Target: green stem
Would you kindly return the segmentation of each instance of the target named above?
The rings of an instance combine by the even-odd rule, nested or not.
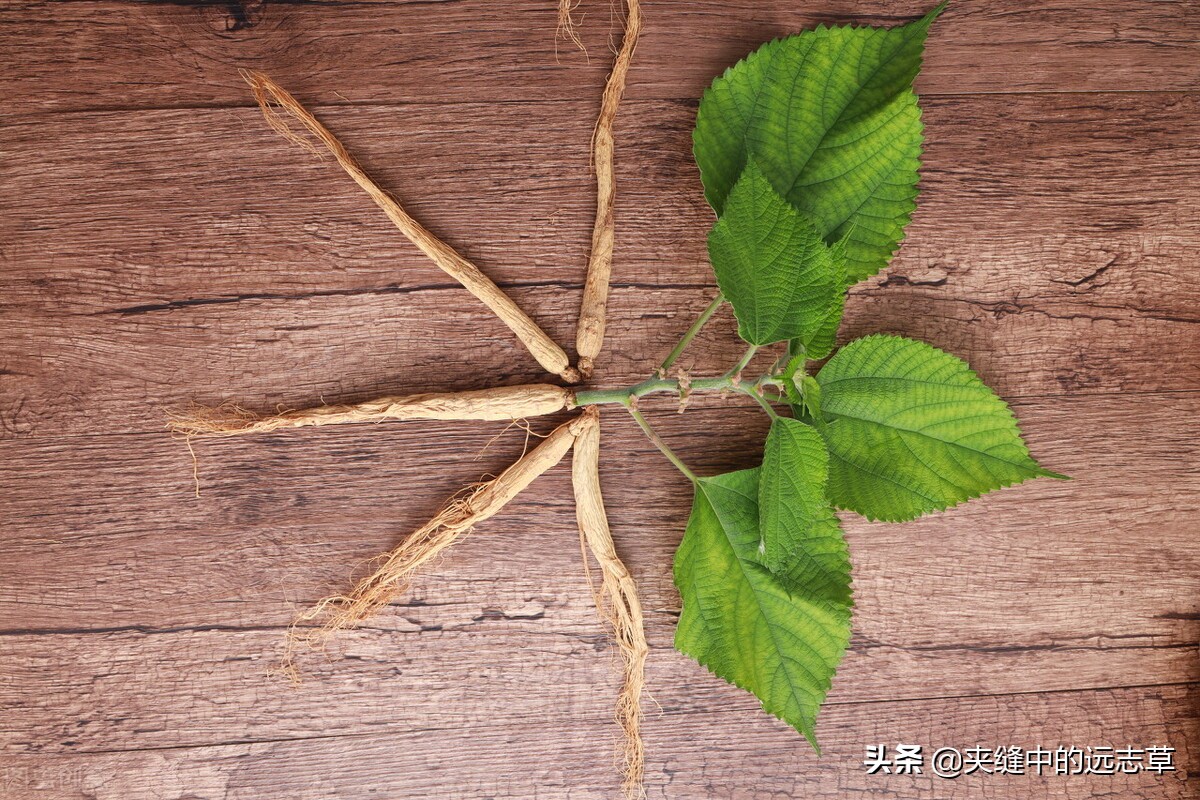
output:
[[[673,393],[681,396],[683,388],[679,379],[650,378],[638,384],[616,389],[583,390],[576,393],[573,404],[577,407],[607,404],[615,404],[624,406],[650,440],[683,474],[693,481],[697,480],[695,473],[691,471],[653,430],[635,405],[637,398],[656,393]],[[694,379],[687,387],[689,392],[722,392],[735,391],[752,397],[768,414],[774,421],[778,416],[762,394],[762,388],[766,386],[781,387],[781,380],[766,374],[755,381],[737,380],[735,376],[727,375],[714,378]]]
[[[634,407],[626,405],[628,411],[650,440],[672,464],[694,483],[698,480],[698,476],[672,451],[651,427],[643,415]]]
[[[718,309],[725,299],[723,293],[719,292],[713,300],[704,310],[682,337],[659,367],[660,371],[665,372],[680,356],[691,342]]]
[[[751,397],[759,404],[773,421],[778,419],[778,415],[767,400],[753,388],[745,388],[739,387],[739,390]]]
[[[652,393],[673,393],[683,398],[685,392],[719,392],[736,391],[749,395],[774,419],[778,417],[761,393],[762,387],[768,385],[779,387],[782,383],[772,375],[765,375],[755,381],[741,381],[741,372],[747,367],[759,348],[752,345],[735,366],[724,375],[713,378],[703,378],[684,381],[662,377],[666,371],[680,356],[725,300],[723,293],[719,292],[685,333],[660,366],[657,375],[632,386],[615,389],[579,390],[574,397],[574,406],[579,407],[606,404],[618,404],[624,406],[646,435],[677,469],[694,482],[699,479],[653,430],[636,406],[637,399]]]
[[[628,406],[636,399],[650,394],[661,393],[672,393],[678,395],[683,391],[680,380],[654,377],[628,387],[612,389],[581,390],[575,393],[574,403],[576,407],[607,404],[618,404]],[[735,381],[733,374],[711,378],[692,379],[686,388],[689,393],[736,391],[748,390],[764,386],[783,386],[780,380],[767,376],[755,381]]]
[[[751,345],[739,362],[727,373],[727,376],[737,378],[750,362],[758,351],[759,347],[755,345]]]

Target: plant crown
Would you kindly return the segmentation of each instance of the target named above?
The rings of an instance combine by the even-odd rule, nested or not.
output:
[[[726,680],[757,695],[765,709],[795,727],[816,747],[815,718],[850,639],[852,597],[850,558],[835,509],[851,510],[873,520],[904,521],[1037,476],[1063,477],[1042,469],[1030,455],[1010,409],[958,358],[920,341],[889,335],[867,335],[833,352],[848,287],[885,267],[898,248],[915,205],[923,132],[913,81],[919,70],[925,37],[944,4],[911,24],[893,28],[823,26],[763,46],[717,78],[702,98],[694,134],[694,150],[707,198],[718,216],[707,242],[722,301],[731,303],[741,337],[751,346],[745,358],[724,377],[680,382],[661,376],[618,392],[581,391],[579,405],[614,401],[627,405],[649,435],[695,484],[694,506],[673,566],[683,605],[674,646]],[[679,391],[729,389],[755,396],[772,418],[761,467],[707,477],[696,476],[654,435],[636,408],[636,398],[655,391]],[[741,374],[758,347],[787,342],[787,354],[758,380],[744,380]],[[779,416],[763,396],[766,388],[792,409],[793,417]],[[711,306],[663,365],[668,367],[711,313]],[[833,355],[814,375],[807,366]]]

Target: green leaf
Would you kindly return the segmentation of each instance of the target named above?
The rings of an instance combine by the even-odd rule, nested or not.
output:
[[[730,192],[748,160],[754,159],[779,193],[814,221],[821,235],[831,243],[847,235],[848,274],[853,283],[884,268],[898,246],[915,205],[922,134],[920,111],[911,84],[920,67],[926,32],[945,4],[915,22],[897,28],[821,27],[766,44],[720,76],[705,93],[700,105],[694,136],[694,150],[708,200],[720,216],[724,212]]]
[[[848,237],[844,237],[830,248],[834,267],[840,288],[828,307],[826,316],[806,346],[806,357],[811,360],[820,360],[830,356],[836,343],[836,337],[844,314],[846,299],[846,290],[851,283],[846,272],[847,264],[847,249]]]
[[[837,251],[824,243],[814,227],[776,193],[759,169],[751,162],[729,195],[724,215],[716,222],[709,235],[710,259],[721,290],[732,305],[739,324],[739,335],[750,344],[763,345],[794,338],[806,343],[822,329],[836,305],[841,303],[841,278],[845,268],[833,261]]]
[[[871,519],[902,521],[949,507],[992,490],[1040,476],[1065,477],[1042,469],[1030,456],[1011,411],[962,360],[922,342],[896,336],[876,335],[856,340],[840,350],[818,373],[822,411],[828,422],[821,428],[830,452],[829,497],[835,506],[852,510]]]
[[[841,323],[845,308],[846,292],[842,289],[831,305],[827,315],[809,343],[807,355],[808,359],[816,361],[828,357],[833,350],[836,343],[836,335]]]
[[[814,730],[817,712],[849,641],[851,599],[849,561],[845,544],[838,530],[806,542],[805,555],[784,573],[772,573],[759,559],[758,469],[698,479],[691,517],[675,559],[675,580],[684,604],[675,637],[675,647],[698,661],[718,676],[758,696],[764,709],[798,729],[817,748]]]
[[[772,572],[781,573],[801,560],[812,558],[814,548],[841,541],[839,522],[826,497],[829,458],[822,437],[814,428],[798,420],[781,417],[773,421],[765,446],[763,462],[759,478],[760,559]],[[837,587],[831,584],[820,591],[834,591]],[[837,572],[824,572],[825,576],[835,576]]]
[[[804,374],[798,383],[802,397],[802,406],[805,412],[815,420],[818,426],[823,425],[823,419],[821,407],[821,386],[814,377]]]

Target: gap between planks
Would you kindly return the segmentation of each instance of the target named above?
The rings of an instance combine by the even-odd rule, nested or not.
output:
[[[215,742],[105,749],[83,749],[52,752],[61,756],[98,755],[160,751],[178,751],[263,744],[385,737],[394,735],[433,734],[460,729],[460,725],[455,722],[442,726],[378,726],[369,731],[340,733],[225,740]],[[1036,690],[995,694],[934,696],[930,697],[826,702],[823,706],[853,707],[863,705],[887,705],[1028,696],[1050,697],[1068,694],[1082,694],[1121,691],[1200,687],[1200,680],[1107,687],[1095,687],[1040,691]],[[651,715],[649,719],[684,718],[701,715],[721,717],[746,713],[758,707],[751,705],[725,705],[721,707],[663,710]],[[472,730],[512,730],[511,722],[473,723]],[[608,722],[610,717],[585,715],[574,719],[591,723]],[[45,754],[44,750],[30,755]]]
[[[1200,389],[1165,389],[1143,390],[1112,389],[1103,391],[1066,392],[1013,395],[1008,393],[1003,400],[1016,409],[1025,404],[1056,399],[1084,399],[1122,397],[1141,397],[1145,398],[1187,396],[1200,394]],[[169,436],[165,431],[155,428],[102,432],[41,435],[36,436],[4,435],[4,431],[0,428],[0,444],[25,442],[32,446],[74,441],[85,439],[89,441],[114,437],[124,437],[136,439]],[[664,396],[659,402],[663,403],[661,409],[647,407],[647,410],[670,410],[673,403],[676,408],[679,403],[670,396]],[[368,430],[377,422],[366,424],[334,427],[341,429],[349,427],[353,429]],[[264,435],[265,438],[291,435],[295,432],[286,430]],[[338,402],[337,398],[325,397],[325,402]],[[535,376],[530,378],[530,382],[539,379]],[[180,446],[184,447],[183,440],[179,439]],[[307,436],[312,436],[313,432],[307,432]],[[6,374],[0,370],[0,377]]]
[[[159,112],[216,111],[240,110],[258,111],[257,105],[238,102],[222,103],[156,104],[141,106],[115,106],[55,109],[39,109],[35,111],[7,112],[0,110],[0,121],[18,119],[25,123],[34,122],[43,117],[57,117],[73,115],[105,115]],[[1200,96],[1200,89],[1123,89],[1105,89],[1101,90],[1033,90],[948,92],[922,91],[918,97],[956,100],[985,97],[1099,96]],[[453,100],[422,100],[409,101],[329,102],[305,104],[307,109],[318,115],[323,111],[339,109],[367,109],[394,110],[416,106],[453,107],[479,104]],[[508,98],[487,101],[488,106],[507,106],[516,105],[537,106],[574,105],[579,102],[573,99],[529,98]],[[633,102],[653,102],[698,107],[700,98],[659,97],[637,97]]]

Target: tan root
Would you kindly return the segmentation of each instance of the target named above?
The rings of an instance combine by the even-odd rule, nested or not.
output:
[[[407,588],[414,573],[437,557],[480,523],[497,513],[536,478],[559,462],[570,448],[581,425],[580,417],[558,427],[535,448],[494,479],[477,484],[461,495],[454,498],[430,521],[414,532],[383,558],[383,563],[371,574],[356,583],[348,594],[327,597],[299,616],[289,636],[284,663],[285,671],[292,672],[292,659],[297,645],[318,646],[336,631],[356,626],[374,614]],[[322,617],[321,625],[315,629],[304,629],[302,624]]]
[[[587,51],[578,33],[578,24],[572,15],[581,0],[559,0],[557,26],[555,37],[556,49],[557,54],[557,43],[559,39],[566,38],[586,55]]]
[[[572,405],[572,393],[567,389],[547,384],[524,385],[454,393],[429,393],[400,397],[385,397],[354,405],[331,405],[282,412],[274,415],[262,415],[231,405],[209,408],[201,407],[173,417],[167,425],[172,431],[188,436],[229,436],[268,432],[283,429],[334,424],[423,419],[450,420],[491,420],[508,421],[551,414]]]
[[[615,182],[613,161],[614,145],[613,128],[617,111],[625,89],[626,78],[641,29],[641,16],[639,0],[626,0],[627,11],[623,39],[605,88],[593,140],[593,158],[597,181],[597,207],[587,274],[577,332],[577,348],[580,372],[586,377],[590,374],[603,342],[614,242],[615,216],[614,208]]]
[[[341,167],[368,193],[402,233],[449,275],[460,283],[499,317],[525,345],[542,367],[569,382],[579,381],[578,372],[570,364],[566,353],[492,281],[474,265],[408,215],[396,199],[371,179],[335,136],[289,93],[263,73],[244,71],[243,76],[251,87],[269,125],[284,137],[318,155],[319,151],[310,140],[295,132],[283,112],[298,122],[330,152]]]
[[[616,707],[616,717],[625,735],[623,751],[626,797],[643,798],[644,748],[640,731],[642,716],[640,699],[644,683],[644,669],[648,651],[641,606],[633,579],[616,553],[603,504],[598,475],[599,453],[599,417],[595,407],[586,409],[582,418],[584,424],[576,439],[573,453],[572,472],[578,523],[582,539],[601,569],[601,586],[596,595],[597,608],[611,626],[623,665],[623,680]]]

